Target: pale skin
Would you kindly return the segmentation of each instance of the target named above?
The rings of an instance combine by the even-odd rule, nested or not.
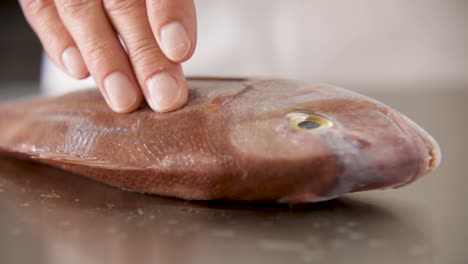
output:
[[[196,42],[196,15],[193,0],[19,0],[26,18],[38,37],[51,60],[70,76],[77,79],[93,76],[102,94],[110,108],[119,113],[129,113],[140,107],[144,99],[155,112],[166,112],[173,111],[185,105],[188,95],[188,89],[180,63],[189,59],[195,50]]]

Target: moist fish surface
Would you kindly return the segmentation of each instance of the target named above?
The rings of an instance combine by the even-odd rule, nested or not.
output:
[[[190,89],[188,104],[182,109],[169,113],[156,113],[146,106],[130,114],[116,114],[108,107],[97,89],[84,90],[56,97],[37,97],[0,103],[0,150],[3,154],[29,158],[126,190],[196,200],[271,201],[290,203],[310,202],[328,200],[349,192],[400,187],[412,182],[438,166],[440,159],[439,146],[430,135],[412,121],[395,110],[375,100],[344,89],[324,84],[309,84],[301,81],[287,80],[193,78],[187,81]]]

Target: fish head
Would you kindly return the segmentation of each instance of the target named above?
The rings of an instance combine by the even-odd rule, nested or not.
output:
[[[229,103],[233,118],[230,127],[230,143],[247,162],[245,166],[262,161],[264,165],[263,169],[276,171],[280,174],[289,174],[292,180],[304,184],[303,191],[284,199],[294,201],[329,199],[350,192],[373,189],[396,188],[407,184],[428,173],[439,165],[441,156],[438,144],[428,133],[408,118],[391,108],[373,99],[330,85],[311,85],[306,83],[286,80],[285,81],[256,81]],[[312,191],[307,186],[313,179],[320,181],[319,187]]]

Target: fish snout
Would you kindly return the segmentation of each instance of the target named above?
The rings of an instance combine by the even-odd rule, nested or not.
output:
[[[421,147],[425,153],[424,158],[426,162],[426,167],[424,171],[421,176],[426,174],[430,172],[439,166],[441,161],[441,150],[439,145],[435,139],[426,131],[421,127],[409,118],[402,114],[400,115],[412,129],[419,138],[423,142],[424,146]]]

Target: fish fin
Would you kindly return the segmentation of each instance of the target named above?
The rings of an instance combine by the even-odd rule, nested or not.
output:
[[[113,161],[105,160],[100,160],[96,158],[89,158],[78,156],[60,153],[42,153],[39,155],[34,155],[30,157],[33,159],[52,161],[67,164],[79,165],[84,166],[114,170],[143,170],[144,168],[139,167],[128,164],[117,163]]]
[[[219,93],[216,89],[207,96],[212,98],[210,102],[211,104],[222,105],[228,104],[235,99],[242,96],[243,95],[253,89],[253,85],[252,84],[248,84],[239,89],[240,88],[233,89],[229,91],[222,91],[222,93]]]

